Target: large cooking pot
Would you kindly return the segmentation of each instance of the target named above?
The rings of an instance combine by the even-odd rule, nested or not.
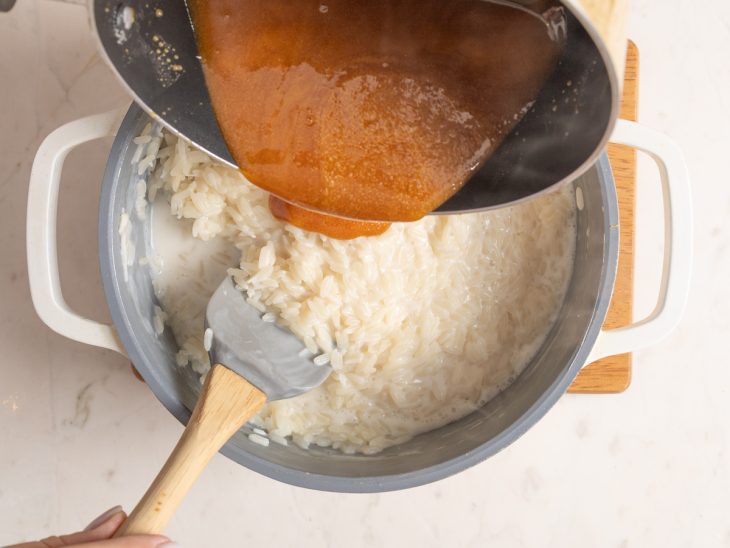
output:
[[[310,488],[347,492],[375,492],[413,487],[452,475],[497,453],[537,422],[566,390],[582,366],[603,356],[627,352],[655,343],[669,333],[680,319],[688,291],[691,255],[691,208],[687,174],[679,149],[665,137],[631,122],[619,122],[612,140],[646,150],[658,161],[663,185],[666,229],[664,273],[657,308],[648,318],[629,327],[611,331],[600,331],[612,293],[619,246],[619,218],[614,183],[607,158],[604,153],[593,167],[573,182],[577,206],[577,248],[572,278],[558,320],[535,357],[513,384],[477,411],[457,421],[371,456],[345,455],[335,450],[315,447],[305,450],[293,444],[262,446],[248,440],[248,426],[235,435],[222,450],[225,455],[251,469],[281,481]],[[178,349],[168,330],[158,337],[153,326],[153,308],[156,303],[148,268],[135,264],[124,266],[118,229],[122,210],[133,211],[136,197],[137,166],[131,163],[136,147],[132,140],[151,119],[137,106],[131,106],[119,126],[122,113],[114,112],[74,121],[51,133],[40,147],[33,166],[29,193],[27,237],[30,282],[34,305],[47,326],[72,339],[127,354],[162,404],[184,424],[188,419],[201,387],[196,373],[176,365],[175,356]],[[102,278],[114,326],[104,325],[81,317],[68,308],[61,295],[56,252],[55,225],[58,187],[63,161],[69,150],[83,142],[116,133],[102,184],[99,220],[99,252]],[[136,258],[152,254],[151,222],[141,222],[131,215],[131,236]]]

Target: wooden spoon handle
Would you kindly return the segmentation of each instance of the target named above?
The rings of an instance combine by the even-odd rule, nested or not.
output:
[[[266,395],[237,374],[221,365],[214,365],[209,373],[195,408],[182,436],[160,472],[126,521],[116,533],[116,537],[137,534],[161,534],[180,503],[209,461],[230,438],[238,430],[266,403]]]

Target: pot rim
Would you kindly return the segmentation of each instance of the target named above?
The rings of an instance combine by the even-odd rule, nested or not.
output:
[[[333,476],[304,472],[273,463],[245,451],[229,442],[221,449],[221,453],[251,470],[288,484],[317,490],[348,493],[368,493],[392,491],[416,487],[446,478],[473,466],[494,455],[515,441],[540,420],[565,392],[583,366],[597,339],[609,307],[617,268],[619,245],[619,216],[617,199],[613,176],[608,158],[604,151],[595,164],[601,184],[601,193],[604,209],[604,251],[601,269],[599,291],[585,335],[569,363],[546,391],[514,422],[501,433],[462,455],[432,466],[411,472],[382,476],[353,477]],[[184,426],[192,414],[175,395],[174,390],[163,382],[153,368],[148,368],[135,332],[126,313],[117,278],[114,274],[117,259],[114,255],[113,238],[117,237],[116,223],[112,221],[114,193],[119,176],[120,162],[125,158],[124,151],[131,145],[134,131],[141,117],[148,115],[133,102],[123,120],[112,145],[101,188],[98,233],[101,278],[111,317],[129,357],[157,398]]]

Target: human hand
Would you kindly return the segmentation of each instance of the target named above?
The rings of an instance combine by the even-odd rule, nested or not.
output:
[[[94,520],[81,532],[60,536],[53,536],[39,541],[17,544],[6,548],[58,548],[62,547],[73,548],[181,548],[179,544],[170,541],[167,537],[159,535],[135,535],[117,538],[111,538],[127,517],[121,507],[117,506],[109,510]]]

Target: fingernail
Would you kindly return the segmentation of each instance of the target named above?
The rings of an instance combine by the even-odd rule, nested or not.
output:
[[[182,547],[179,543],[175,542],[165,542],[165,543],[158,545],[157,548],[182,548]]]
[[[117,513],[122,512],[122,507],[118,505],[111,508],[93,520],[83,531],[88,531],[94,529],[99,526],[105,522],[111,517]]]

